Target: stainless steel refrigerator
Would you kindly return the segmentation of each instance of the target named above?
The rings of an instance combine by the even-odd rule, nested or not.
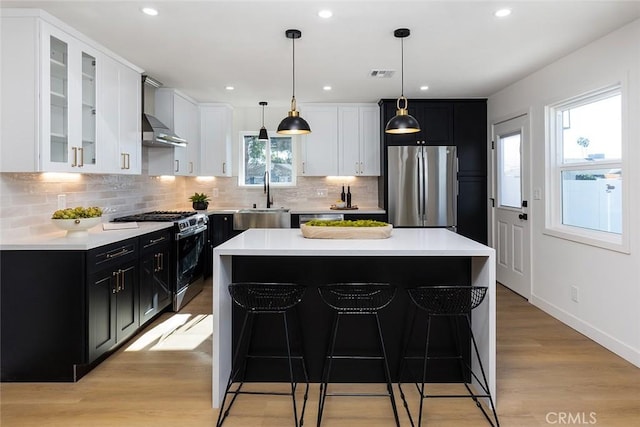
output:
[[[387,182],[387,193],[389,222],[395,227],[447,227],[455,230],[457,223],[457,159],[455,146],[387,146],[388,168],[386,172]]]

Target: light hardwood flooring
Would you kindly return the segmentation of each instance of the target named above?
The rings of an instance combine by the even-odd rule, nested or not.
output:
[[[149,327],[77,383],[4,383],[0,385],[0,423],[1,427],[52,426],[78,427],[123,426],[213,426],[218,412],[211,408],[211,320],[211,282],[204,291],[178,314],[165,313]],[[589,425],[626,427],[639,424],[640,416],[640,369],[627,362],[534,307],[502,286],[498,286],[497,299],[497,355],[498,413],[502,426]],[[387,398],[342,398],[328,398],[322,426],[374,427],[394,425]],[[224,426],[292,426],[290,398],[286,397],[240,396]],[[451,427],[488,425],[470,399],[433,399],[426,402],[425,425]],[[305,420],[305,425],[316,425],[318,385],[312,385]],[[408,419],[397,394],[401,425],[409,426]],[[414,408],[416,395],[412,391],[409,395]],[[378,386],[370,385],[366,388],[372,391]]]

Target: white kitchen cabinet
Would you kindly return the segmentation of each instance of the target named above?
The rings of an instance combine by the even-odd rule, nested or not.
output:
[[[106,173],[123,174],[141,174],[141,115],[139,110],[141,101],[141,78],[139,73],[109,57],[103,56],[98,89],[101,107],[96,112],[98,138],[102,142],[99,147],[99,155],[101,170]]]
[[[338,106],[338,130],[339,134],[338,143],[338,157],[339,161],[338,174],[350,176],[380,176],[380,118],[379,107],[375,104],[368,105]]]
[[[303,136],[302,145],[302,175],[309,176],[325,176],[329,175],[352,176],[378,176],[380,172],[380,142],[379,107],[375,104],[305,104],[301,109],[301,114],[310,125],[313,133]]]
[[[332,104],[306,104],[300,107],[300,115],[308,122],[312,132],[301,137],[301,147],[302,161],[300,170],[300,175],[305,176],[331,176],[338,175],[338,122],[337,107]]]
[[[173,130],[175,134],[187,141],[187,147],[152,147],[148,148],[149,158],[149,175],[197,176],[199,172],[200,158],[200,132],[198,108],[196,102],[187,97],[174,89],[163,88],[157,90],[155,96],[155,115],[160,121]]]
[[[120,115],[119,139],[118,166],[119,174],[141,174],[142,153],[141,138],[141,74],[123,64],[119,64],[119,101]]]
[[[232,148],[233,140],[232,136],[233,116],[233,110],[229,105],[213,103],[199,103],[200,117],[201,141],[201,163],[200,174],[204,176],[213,176],[228,177],[232,176]]]
[[[119,86],[119,80],[108,82],[112,77],[108,63],[115,61],[109,52],[45,12],[34,9],[3,9],[1,25],[1,50],[2,110],[0,158],[0,172],[58,172],[113,173],[117,165],[110,153],[111,146],[119,144],[119,132],[113,137],[109,134],[119,126],[123,112],[119,107],[119,93],[124,89]],[[131,72],[140,75],[140,71],[127,66]],[[139,100],[136,107],[136,116],[139,116]],[[115,85],[115,89],[104,89]]]

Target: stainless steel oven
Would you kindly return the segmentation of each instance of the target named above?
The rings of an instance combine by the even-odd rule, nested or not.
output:
[[[194,223],[175,234],[175,261],[176,285],[173,300],[174,311],[178,311],[183,306],[202,290],[204,281],[205,249],[207,242],[207,216],[199,214],[196,218],[187,218]]]
[[[155,211],[116,218],[114,222],[148,221],[163,222],[173,222],[173,246],[171,261],[171,273],[172,307],[174,311],[178,311],[203,289],[206,247],[207,241],[207,227],[208,217],[204,214],[191,211]]]

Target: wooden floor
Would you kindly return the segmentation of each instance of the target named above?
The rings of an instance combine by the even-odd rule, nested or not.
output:
[[[77,383],[4,383],[0,385],[0,423],[1,427],[50,426],[81,427],[118,426],[186,426],[193,427],[214,425],[218,412],[211,407],[211,285],[178,314],[166,313],[139,335]],[[639,424],[640,416],[640,370],[534,307],[502,286],[498,286],[497,315],[498,341],[497,358],[498,410],[501,426],[589,425],[626,427]],[[387,398],[345,398],[328,398],[323,426],[390,426],[394,423]],[[241,396],[224,426],[292,426],[289,397]],[[469,399],[438,399],[426,401],[426,424],[430,426],[487,426],[480,412]],[[313,385],[305,418],[307,425],[316,425],[318,386]],[[399,405],[401,425],[410,425],[404,409]],[[415,403],[416,394],[409,394]],[[368,385],[368,391],[378,386]]]

